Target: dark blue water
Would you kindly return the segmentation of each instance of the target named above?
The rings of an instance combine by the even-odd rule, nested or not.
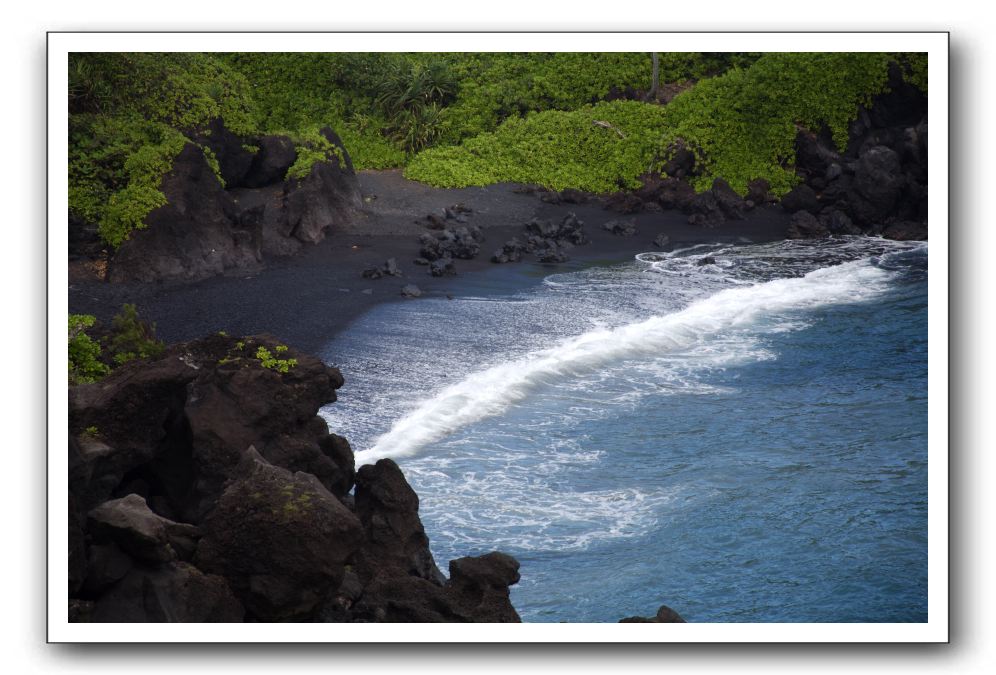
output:
[[[927,619],[927,245],[857,239],[698,248],[552,275],[541,267],[509,266],[471,281],[463,297],[380,306],[330,343],[325,354],[347,377],[338,402],[324,411],[332,429],[351,438],[360,464],[388,455],[397,461],[421,498],[421,514],[438,562],[499,549],[520,559],[522,580],[513,590],[513,602],[525,621],[616,621],[623,616],[652,614],[664,603],[695,622],[919,622]]]

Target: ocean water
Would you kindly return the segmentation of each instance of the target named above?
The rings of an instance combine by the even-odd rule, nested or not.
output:
[[[387,456],[396,460],[421,499],[420,514],[442,571],[449,559],[501,549],[520,560],[522,579],[511,596],[524,621],[614,622],[628,615],[650,616],[664,603],[694,622],[921,622],[927,619],[927,245],[864,238],[697,247],[578,267],[554,274],[544,265],[507,265],[465,281],[461,296],[382,304],[327,344],[322,356],[342,369],[346,379],[337,402],[322,411],[331,429],[351,439],[359,466]]]

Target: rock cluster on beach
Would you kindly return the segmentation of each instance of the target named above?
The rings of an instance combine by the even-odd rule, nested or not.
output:
[[[484,240],[484,235],[479,227],[471,225],[453,228],[445,227],[441,229],[420,235],[419,240],[420,248],[419,252],[420,256],[414,263],[429,266],[429,275],[437,277],[456,274],[456,269],[453,263],[453,259],[472,259],[480,253],[480,245]]]
[[[448,580],[436,567],[418,513],[419,500],[394,461],[385,459],[356,471],[350,443],[329,431],[318,411],[344,382],[338,370],[262,336],[239,339],[218,335],[172,346],[158,360],[128,362],[102,381],[69,389],[69,610],[71,621],[168,621],[519,621],[507,589],[519,579],[517,561],[499,552],[450,562]]]
[[[537,261],[544,263],[558,263],[567,261],[569,257],[567,251],[577,245],[588,244],[588,239],[583,231],[584,222],[577,218],[575,212],[569,212],[558,223],[545,219],[534,218],[523,226],[525,233],[523,239],[515,237],[506,241],[491,257],[491,261],[495,263],[519,262],[526,253],[535,254]]]

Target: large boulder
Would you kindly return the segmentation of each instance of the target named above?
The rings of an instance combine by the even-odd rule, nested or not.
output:
[[[460,614],[474,621],[499,622],[517,622],[521,620],[511,603],[509,597],[509,587],[520,580],[518,560],[497,551],[477,557],[466,557],[451,561],[449,588],[454,606]]]
[[[263,136],[254,155],[244,140],[228,131],[218,119],[196,138],[204,148],[188,142],[174,160],[173,167],[159,185],[168,202],[145,216],[145,228],[135,230],[113,255],[107,276],[112,282],[191,281],[226,273],[260,269],[264,255],[291,255],[303,245],[320,242],[330,230],[348,224],[362,208],[362,199],[351,160],[338,136],[327,126],[320,131],[335,149],[326,160],[314,163],[307,177],[285,181],[287,171],[298,157],[293,142],[285,136]],[[212,151],[223,181],[219,181],[204,155]],[[77,227],[79,244],[75,250],[86,251],[86,229]]]
[[[365,587],[351,614],[352,620],[380,622],[476,622],[494,623],[522,621],[509,600],[509,586],[519,582],[518,562],[505,554],[494,552],[478,557],[461,558],[450,563],[451,578],[443,587],[419,577],[378,576]]]
[[[364,537],[358,518],[310,474],[291,471],[272,465],[251,449],[239,467],[239,477],[232,480],[202,525],[203,535],[194,560],[199,569],[225,577],[252,616],[263,621],[307,619],[321,601],[343,582],[346,561],[357,549]]]
[[[322,448],[321,442],[328,434],[327,427],[317,413],[320,406],[335,399],[335,391],[344,382],[338,371],[327,367],[318,360],[286,348],[280,357],[295,360],[296,364],[285,372],[262,366],[255,356],[260,348],[276,359],[278,344],[274,338],[244,339],[242,349],[232,349],[225,363],[211,369],[191,383],[184,411],[189,428],[193,463],[201,482],[201,494],[210,500],[251,444],[267,459],[294,471],[308,471],[328,483],[340,482],[342,472],[352,468],[337,466]]]
[[[88,531],[96,542],[112,542],[135,559],[151,563],[169,562],[178,558],[177,549],[191,549],[200,533],[195,526],[172,521],[156,514],[149,509],[145,499],[135,494],[131,494],[126,497],[107,501],[89,512]]]
[[[327,126],[321,130],[322,135],[337,148],[337,154],[327,161],[315,162],[306,178],[288,180],[286,186],[286,202],[287,222],[291,235],[302,242],[315,244],[324,239],[328,230],[350,223],[362,207],[362,198],[350,158],[338,136]]]
[[[257,269],[261,260],[260,244],[262,234],[257,225],[238,223],[236,207],[207,162],[203,150],[192,143],[187,143],[174,160],[172,170],[164,176],[160,188],[167,201],[165,205],[153,210],[145,218],[146,228],[134,230],[114,254],[109,269],[109,277],[112,282],[179,280],[195,280],[224,273],[233,269]]]
[[[885,146],[877,145],[869,148],[862,153],[857,162],[854,173],[854,188],[851,195],[852,214],[859,221],[867,225],[877,224],[893,214],[906,183],[899,155],[893,150]]]
[[[908,221],[899,221],[891,224],[883,230],[882,235],[884,238],[903,241],[911,240],[920,241],[925,241],[928,237],[928,232],[926,222]]]
[[[742,219],[746,209],[744,199],[732,189],[732,187],[723,178],[715,178],[711,190],[715,198],[717,204],[725,217],[729,219]]]
[[[784,210],[789,213],[796,213],[801,211],[805,211],[814,215],[820,212],[821,206],[820,199],[812,188],[805,184],[800,184],[787,193],[781,200],[781,205]]]
[[[361,581],[366,581],[379,574],[385,574],[392,569],[402,574],[416,576],[440,585],[445,579],[438,569],[429,548],[429,542],[418,514],[419,498],[407,482],[397,464],[389,459],[381,459],[374,465],[362,466],[356,475],[355,510],[364,530],[364,540],[357,558]]]
[[[98,382],[71,388],[69,392],[69,414],[70,436],[69,448],[70,486],[79,503],[80,512],[85,513],[110,497],[129,475],[178,445],[185,445],[186,425],[182,415],[187,396],[187,386],[200,372],[195,363],[185,358],[186,350],[178,347],[167,350],[159,359],[151,361],[135,361],[119,367],[108,377]]]

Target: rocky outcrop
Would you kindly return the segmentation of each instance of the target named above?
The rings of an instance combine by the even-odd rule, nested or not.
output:
[[[326,126],[320,133],[338,150],[338,154],[326,161],[313,163],[310,173],[302,180],[291,179],[284,182],[284,207],[289,235],[304,243],[317,243],[325,237],[328,230],[339,224],[349,222],[362,207],[362,199],[351,161],[339,137]]]
[[[637,616],[621,619],[618,623],[685,623],[685,620],[675,611],[666,605],[662,605],[659,609],[654,617],[641,617]]]
[[[174,160],[173,168],[163,179],[160,188],[167,200],[167,204],[151,211],[145,219],[147,227],[134,231],[115,253],[109,265],[109,278],[111,282],[132,281],[194,280],[220,274],[233,269],[245,270],[257,268],[262,260],[260,248],[262,232],[258,222],[248,217],[241,217],[230,195],[226,193],[207,161],[202,150],[189,142]]]
[[[418,499],[396,464],[387,459],[355,471],[353,453],[346,439],[330,433],[318,411],[344,382],[338,371],[267,336],[240,338],[217,335],[171,347],[157,360],[128,362],[100,382],[70,388],[69,613],[74,621],[518,621],[508,598],[508,586],[518,580],[518,563],[501,553],[453,561],[449,580],[437,570],[418,512]]]
[[[897,239],[927,239],[927,100],[925,94],[903,80],[900,70],[894,66],[889,73],[888,91],[875,99],[870,107],[859,109],[856,121],[851,123],[846,151],[840,151],[826,128],[816,131],[800,129],[796,139],[796,172],[803,183],[782,200],[782,206],[791,211],[805,210],[818,217],[825,229],[834,234],[869,233]],[[823,236],[823,230],[815,230],[813,236]]]
[[[293,142],[285,136],[267,136],[257,139],[243,139],[229,132],[217,119],[196,140],[204,149],[193,143],[185,145],[159,187],[168,202],[147,215],[144,229],[135,230],[111,257],[107,278],[113,282],[191,281],[226,273],[239,273],[260,268],[266,256],[290,255],[305,245],[319,243],[331,230],[350,223],[363,206],[351,160],[337,135],[326,126],[320,132],[337,150],[325,161],[316,162],[305,178],[286,180],[287,172],[298,156]],[[220,181],[204,155],[209,150],[218,163]],[[75,227],[75,232],[88,233],[86,227]],[[84,241],[76,248],[88,250]]]

